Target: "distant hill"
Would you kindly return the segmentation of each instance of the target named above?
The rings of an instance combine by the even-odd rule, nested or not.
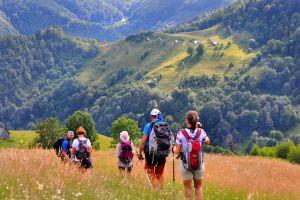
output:
[[[166,0],[162,1],[142,0],[131,0],[127,1],[119,0],[51,0],[44,1],[40,0],[22,0],[18,1],[12,0],[0,0],[0,11],[6,15],[8,20],[4,23],[9,27],[10,33],[14,29],[23,34],[33,34],[39,29],[46,29],[52,26],[61,26],[65,32],[71,35],[89,38],[96,38],[101,40],[110,41],[120,38],[129,34],[136,33],[142,30],[157,29],[165,27],[168,25],[173,25],[196,16],[197,15],[203,13],[228,5],[233,0],[202,0],[190,1]],[[0,19],[0,31],[4,32],[8,27],[3,27]]]
[[[11,35],[18,34],[18,31],[13,27],[5,14],[1,10],[0,12],[0,35],[7,35],[7,34]]]
[[[298,138],[300,93],[299,58],[300,31],[299,26],[299,1],[267,0],[252,0],[250,1],[239,1],[224,9],[207,16],[204,20],[199,18],[174,27],[163,33],[150,31],[128,36],[121,40],[110,43],[100,43],[95,40],[88,40],[66,35],[61,28],[57,27],[37,32],[30,36],[0,36],[0,72],[0,97],[0,125],[12,129],[20,128],[30,129],[39,121],[51,116],[56,116],[62,121],[76,110],[88,111],[93,116],[98,132],[109,134],[111,123],[121,115],[137,120],[141,128],[149,119],[149,112],[154,107],[159,107],[174,132],[184,125],[184,117],[186,112],[192,109],[200,111],[200,119],[211,138],[214,145],[219,145],[234,151],[248,151],[255,144],[262,146],[272,146],[285,140]],[[130,6],[121,5],[125,8],[129,10]]]

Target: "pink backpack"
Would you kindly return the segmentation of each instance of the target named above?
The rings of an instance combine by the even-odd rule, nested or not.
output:
[[[123,141],[120,143],[121,151],[121,152],[119,157],[120,161],[126,164],[130,163],[134,156],[133,152],[132,151],[132,146],[130,141]]]

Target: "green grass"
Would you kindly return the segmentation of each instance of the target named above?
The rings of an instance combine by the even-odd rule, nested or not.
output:
[[[218,25],[206,30],[186,33],[171,34],[161,33],[155,33],[149,37],[150,41],[145,40],[137,42],[122,40],[101,46],[101,54],[87,65],[80,74],[79,80],[86,85],[96,85],[103,84],[122,67],[129,67],[133,72],[128,78],[132,81],[135,81],[135,77],[139,72],[150,76],[160,73],[164,76],[157,86],[161,91],[166,92],[172,91],[183,76],[190,75],[198,75],[205,74],[210,75],[217,74],[221,76],[226,75],[231,75],[248,63],[255,54],[253,53],[245,53],[245,47],[238,38],[242,37],[242,33],[225,38],[222,36],[222,29]],[[197,40],[205,45],[205,52],[201,59],[189,59],[186,51],[187,47],[191,46],[196,47],[191,41]],[[219,50],[214,50],[213,46],[208,43],[209,39],[225,46]],[[228,69],[229,63],[234,63],[234,68]],[[140,59],[145,53],[149,54],[145,58]],[[228,42],[232,44],[225,48]],[[179,43],[174,43],[176,39]]]
[[[97,137],[95,144],[96,143],[100,145],[100,149],[99,150],[103,151],[107,151],[111,149],[110,147],[112,139],[113,138],[104,135],[98,134]]]
[[[28,148],[28,147],[31,143],[36,135],[37,134],[33,131],[19,130],[17,131],[10,131],[11,135],[10,134],[10,139],[4,140],[0,140],[0,148],[14,148],[12,147],[21,148]]]

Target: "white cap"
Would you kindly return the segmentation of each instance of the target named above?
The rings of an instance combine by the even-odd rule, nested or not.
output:
[[[150,114],[152,116],[156,116],[161,112],[157,109],[153,109]]]
[[[130,139],[129,135],[127,131],[122,131],[120,134],[120,140],[123,141],[129,141]]]

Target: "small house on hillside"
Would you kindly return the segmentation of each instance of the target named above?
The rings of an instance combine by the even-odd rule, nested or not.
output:
[[[10,138],[10,134],[9,131],[8,131],[4,128],[0,128],[0,139],[9,139]]]
[[[192,45],[196,45],[200,43],[199,42],[198,40],[194,40],[192,43],[194,44]]]
[[[218,42],[214,41],[213,40],[211,44],[213,45],[211,46],[217,46],[218,44]]]

